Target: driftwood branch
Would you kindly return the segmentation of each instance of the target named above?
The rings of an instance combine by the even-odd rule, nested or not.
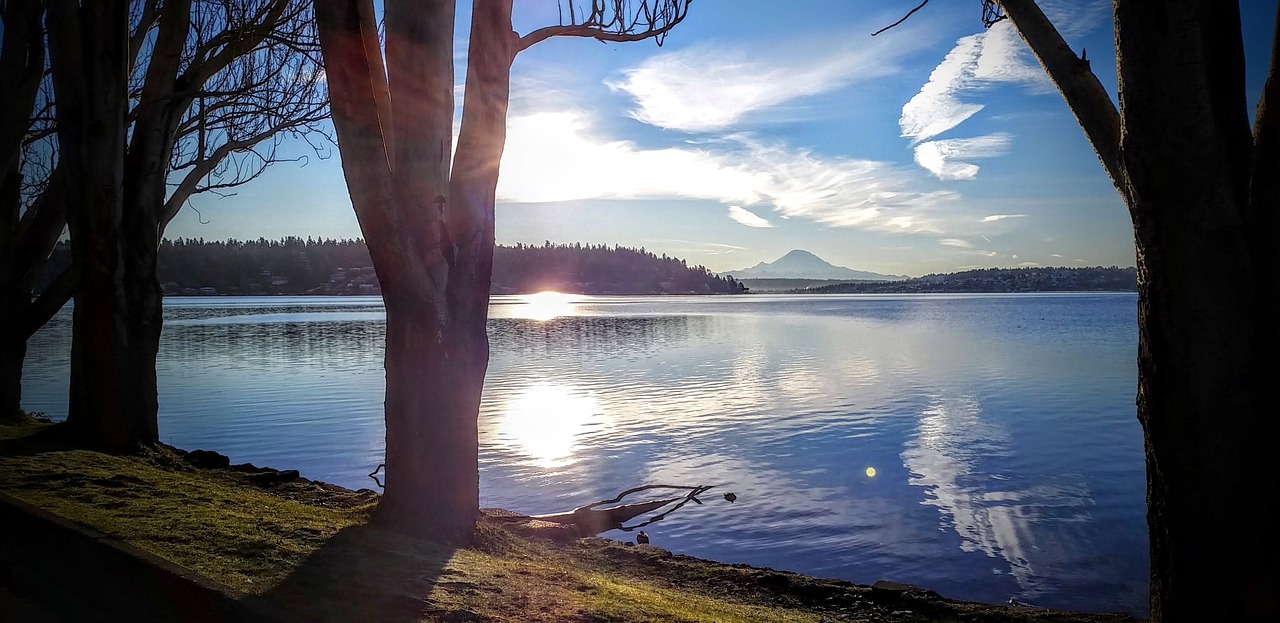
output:
[[[613,529],[629,531],[655,523],[691,501],[701,505],[698,496],[715,487],[715,485],[686,486],[654,484],[632,488],[622,492],[615,497],[579,507],[570,512],[531,516],[538,520],[577,525],[581,534],[595,534]],[[665,490],[679,490],[688,492],[682,497],[667,498],[606,508],[597,507],[620,502],[624,498],[636,493],[658,489]],[[641,523],[629,526],[623,524],[628,521],[643,514],[661,509],[670,506],[667,510],[651,517]]]
[[[673,512],[691,502],[700,505],[704,504],[699,497],[717,485],[697,485],[693,486],[677,485],[651,484],[627,489],[612,498],[577,507],[571,511],[536,515],[529,515],[505,511],[492,510],[485,513],[492,520],[508,522],[526,522],[532,520],[575,526],[581,535],[588,536],[611,530],[632,531],[662,520]],[[605,505],[617,504],[627,497],[637,493],[656,490],[685,491],[684,496],[663,498],[610,506]],[[379,464],[369,475],[381,489],[385,487],[379,476],[386,464]],[[626,526],[626,522],[646,513],[662,510],[667,509],[636,524]],[[738,498],[734,493],[725,493],[723,498],[731,503]]]

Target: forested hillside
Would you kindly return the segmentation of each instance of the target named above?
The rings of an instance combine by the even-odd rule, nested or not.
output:
[[[675,293],[683,294],[738,293],[745,290],[734,278],[717,276],[701,266],[688,266],[685,260],[626,247],[597,245],[554,245],[549,242],[541,246],[517,245],[513,247],[499,246],[495,249],[493,276],[494,291],[501,293],[532,292],[547,290],[595,294],[630,294]]]
[[[253,241],[185,239],[163,241],[159,255],[158,275],[166,294],[238,294],[379,294],[380,290],[367,247],[362,240],[322,240],[290,237],[279,240],[258,239]],[[548,243],[541,246],[499,246],[495,248],[492,292],[502,294],[528,293],[546,290],[593,294],[700,294],[745,292],[745,288],[731,277],[719,277],[701,266],[688,266],[684,260],[620,246],[560,245]],[[66,245],[60,245],[51,261],[50,275],[69,262]]]
[[[860,282],[829,285],[798,290],[792,292],[833,294],[838,293],[941,293],[952,292],[975,293],[1081,291],[1137,291],[1136,268],[1106,267],[1040,267],[979,269],[946,274],[933,274],[917,278],[892,282]]]

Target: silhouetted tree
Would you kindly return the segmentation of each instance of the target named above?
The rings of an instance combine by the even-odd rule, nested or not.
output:
[[[462,122],[450,168],[454,100],[454,0],[385,0],[385,57],[371,0],[315,1],[339,147],[349,191],[381,284],[387,312],[386,385],[386,487],[378,515],[406,529],[450,540],[469,538],[478,510],[478,408],[489,353],[485,330],[493,255],[495,190],[505,137],[511,64],[518,52],[551,36],[580,36],[612,41],[659,40],[686,16],[687,0],[594,0],[586,10],[569,1],[566,22],[520,36],[511,29],[512,0],[477,0],[473,3]]]
[[[158,440],[155,362],[161,330],[161,291],[156,276],[157,253],[164,228],[191,194],[239,184],[252,179],[276,158],[274,149],[281,134],[315,132],[327,109],[310,6],[303,0],[141,0],[105,3],[58,0],[49,4],[48,29],[56,115],[58,158],[51,178],[63,175],[69,182],[48,185],[65,193],[72,245],[72,273],[76,288],[68,427],[85,442],[118,451]]]
[[[44,261],[65,227],[65,201],[43,196],[50,170],[51,108],[37,105],[42,87],[48,91],[43,20],[46,4],[41,0],[4,0],[0,5],[4,36],[0,49],[0,84],[5,85],[6,95],[0,98],[0,199],[0,381],[0,420],[17,416],[21,405],[21,373],[28,337],[61,307],[70,295],[70,276],[45,289],[43,297],[32,299],[43,273]]]
[[[1280,229],[1280,75],[1280,14],[1276,17],[1270,68],[1251,132],[1245,90],[1240,3],[1220,0],[1113,1],[1119,104],[1118,110],[1082,56],[1075,55],[1033,0],[998,0],[1001,7],[1064,96],[1128,208],[1134,225],[1139,287],[1139,366],[1137,414],[1144,430],[1151,565],[1150,600],[1152,621],[1280,621],[1279,533],[1269,504],[1280,491],[1274,468],[1276,403],[1270,363],[1280,346],[1277,289],[1280,284],[1280,256],[1274,251]]]

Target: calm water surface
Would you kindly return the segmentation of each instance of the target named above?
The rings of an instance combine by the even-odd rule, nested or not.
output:
[[[704,506],[686,507],[647,529],[655,545],[724,562],[743,562],[866,583],[887,579],[926,586],[954,598],[999,602],[1014,598],[1043,606],[1145,613],[1147,561],[1141,433],[1135,418],[1136,299],[1134,294],[1054,294],[1050,295],[940,295],[673,297],[494,297],[489,328],[493,353],[480,417],[482,504],[533,513],[565,510],[642,483],[717,484],[739,496],[733,505],[715,496]],[[168,298],[159,366],[161,439],[178,447],[216,449],[237,461],[299,470],[308,477],[356,488],[373,486],[366,474],[382,460],[385,314],[378,298]],[[25,408],[65,418],[71,316],[66,309],[31,343],[24,386]]]

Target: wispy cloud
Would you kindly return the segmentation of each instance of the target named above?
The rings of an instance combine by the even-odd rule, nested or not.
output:
[[[1022,218],[1028,216],[1025,214],[995,214],[986,216],[982,220],[982,222],[995,222],[1007,219],[1016,218]]]
[[[974,138],[952,139],[929,141],[916,145],[914,152],[914,160],[921,166],[940,179],[945,180],[973,180],[976,176],[980,167],[967,160],[1000,156],[1007,153],[1013,138],[1007,133],[1000,132]]]
[[[1052,86],[1009,21],[1005,20],[980,33],[961,38],[931,73],[929,79],[903,107],[899,122],[902,136],[915,145],[915,161],[942,180],[974,179],[979,168],[966,159],[1003,155],[1012,138],[1005,133],[974,138],[926,142],[955,128],[982,110],[984,105],[974,100],[976,95],[997,85],[1019,85],[1034,92],[1052,92]],[[1087,34],[1104,22],[1110,2],[1104,0],[1045,0],[1044,9],[1068,38]]]
[[[999,156],[1008,152],[1013,137],[1004,132],[977,137],[930,141],[935,137],[954,128],[983,109],[983,105],[967,101],[964,97],[968,92],[998,83],[1011,83],[1043,87],[1045,80],[1041,71],[1025,62],[1025,48],[1007,19],[980,34],[962,37],[931,74],[928,81],[915,96],[904,105],[899,122],[902,135],[915,144],[914,161],[941,180],[973,180],[977,175],[980,167],[969,160]]]
[[[1042,73],[1032,62],[1024,45],[1007,19],[981,33],[961,38],[935,69],[917,94],[904,105],[899,123],[903,135],[914,143],[930,139],[955,127],[981,110],[985,106],[963,99],[972,92],[1001,83],[1021,84],[1046,90],[1047,80]]]
[[[961,248],[974,248],[973,244],[965,240],[954,238],[945,238],[939,240],[939,245]]]
[[[952,191],[921,191],[923,177],[913,169],[887,162],[820,155],[742,136],[662,149],[644,149],[629,141],[613,141],[594,137],[583,112],[554,112],[511,118],[498,189],[500,199],[517,202],[542,202],[602,198],[693,198],[717,200],[727,205],[751,206],[755,213],[767,208],[780,218],[802,218],[830,226],[901,232],[943,231],[943,222],[964,218],[947,210],[960,197]]]
[[[747,250],[747,247],[721,243],[688,240],[680,239],[665,238],[661,239],[651,239],[644,242],[651,245],[656,244],[671,248],[677,252],[693,252],[708,255],[726,255],[738,251]]]
[[[773,226],[768,220],[759,216],[754,213],[736,205],[733,205],[728,207],[728,215],[734,221],[746,226],[756,228],[769,228]]]
[[[915,96],[904,105],[899,123],[903,136],[916,142],[934,137],[956,126],[982,109],[983,105],[961,102],[957,95],[961,89],[973,81],[972,75],[985,33],[961,38],[940,64],[932,72],[929,79]]]
[[[1111,18],[1112,12],[1112,0],[1040,0],[1039,5],[1045,14],[1064,37],[1069,40],[1091,32]]]
[[[834,91],[859,82],[891,75],[900,71],[898,61],[904,54],[924,44],[921,37],[904,36],[871,41],[859,36],[856,45],[819,46],[811,42],[788,42],[750,50],[703,45],[650,58],[637,67],[625,71],[622,79],[609,83],[610,87],[634,97],[637,107],[629,114],[642,122],[663,128],[694,132],[704,132],[732,127],[752,113],[813,95]]]
[[[590,135],[584,112],[545,112],[510,118],[498,189],[499,198],[520,202],[541,202],[599,198],[632,198],[683,197],[713,198],[738,203],[752,203],[759,195],[751,189],[759,185],[758,176],[744,170],[724,165],[701,150],[685,148],[641,149],[632,142],[600,140]]]

